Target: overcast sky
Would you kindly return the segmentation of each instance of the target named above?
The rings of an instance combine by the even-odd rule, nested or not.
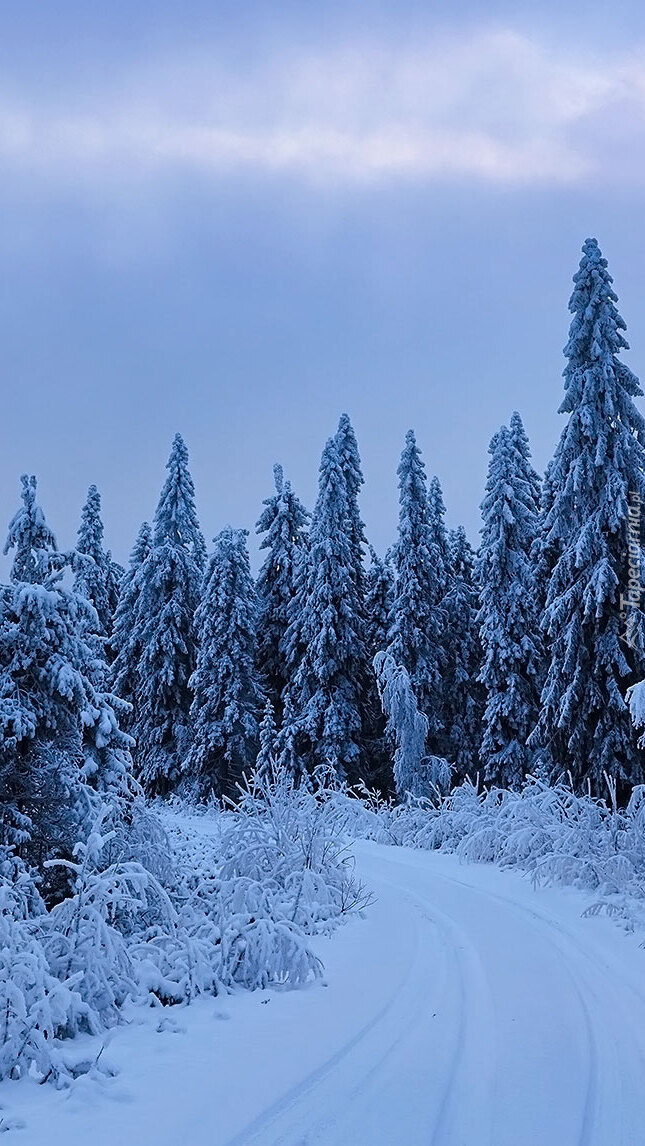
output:
[[[392,541],[396,520],[396,465],[406,429],[414,426],[429,470],[442,480],[450,524],[464,523],[476,542],[489,438],[516,407],[524,417],[538,467],[543,468],[557,439],[568,300],[584,237],[596,234],[615,278],[636,372],[645,374],[645,4],[623,0],[529,4],[367,0],[254,0],[114,0],[102,6],[83,0],[9,0],[0,7],[0,367],[3,386],[0,521],[7,521],[18,504],[20,472],[37,473],[42,504],[62,546],[72,545],[88,483],[102,491],[108,544],[125,560],[141,520],[154,512],[172,436],[179,428],[189,447],[202,524],[208,539],[227,522],[252,529],[278,460],[309,507],[314,499],[320,450],[344,409],[354,421],[367,479],[362,504],[370,538],[381,551]]]

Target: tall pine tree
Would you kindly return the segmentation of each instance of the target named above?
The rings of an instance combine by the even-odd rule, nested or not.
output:
[[[482,655],[478,619],[479,603],[477,589],[474,582],[474,555],[463,528],[459,526],[448,535],[449,585],[444,601],[446,618],[445,639],[444,697],[443,712],[447,745],[446,755],[453,768],[453,774],[458,779],[475,776],[479,768],[479,754],[484,706],[484,690],[478,679]]]
[[[374,657],[387,648],[388,641],[389,619],[393,594],[393,574],[390,564],[378,556],[370,546],[371,564],[366,575],[365,606],[365,631],[368,660],[372,670],[369,678],[363,717],[365,759],[362,778],[369,787],[378,787],[385,795],[391,790],[393,778],[392,769],[392,755],[389,739],[386,735],[386,718],[382,707],[374,665]]]
[[[265,508],[257,523],[256,532],[265,535],[259,549],[268,551],[257,580],[258,610],[258,663],[268,694],[277,713],[282,713],[282,697],[287,680],[285,636],[289,621],[289,610],[295,591],[297,566],[306,548],[306,529],[308,514],[284,477],[281,465],[274,466],[275,494],[263,503]]]
[[[440,678],[440,684],[438,694],[438,716],[442,731],[440,735],[435,735],[434,752],[444,757],[449,756],[452,747],[449,732],[451,699],[448,672],[448,646],[450,639],[446,609],[447,605],[446,598],[450,585],[450,558],[447,533],[445,523],[445,507],[441,485],[438,477],[434,476],[430,482],[428,492],[428,520],[436,558],[435,572],[436,592],[436,614],[438,630],[437,661]]]
[[[15,549],[10,575],[14,583],[42,583],[52,568],[52,555],[57,549],[55,536],[47,524],[42,510],[36,500],[37,482],[35,476],[22,475],[21,479],[22,491],[21,496],[22,504],[10,522],[7,539],[3,551],[5,555]]]
[[[202,793],[234,796],[244,773],[249,773],[255,763],[259,745],[259,723],[264,702],[256,669],[257,597],[250,569],[246,541],[247,531],[225,528],[215,540],[215,549],[207,568],[202,598],[195,619],[199,650],[194,674],[190,682],[193,694],[192,711],[192,746],[184,767],[188,776],[195,779]]]
[[[448,590],[450,557],[449,553],[448,538],[445,523],[445,507],[442,488],[438,477],[434,476],[430,482],[428,492],[428,521],[437,555],[436,575],[438,596],[441,600]]]
[[[91,788],[120,797],[128,793],[129,739],[120,730],[112,698],[95,684],[100,675],[95,646],[85,636],[97,618],[88,599],[65,587],[62,578],[70,559],[57,552],[55,540],[36,501],[36,479],[23,477],[23,505],[10,524],[6,550],[15,549],[11,587],[4,588],[0,600],[0,719],[2,734],[0,749],[0,842],[15,842],[28,859],[38,864],[55,854],[70,854],[73,843],[84,832],[91,803],[86,793]]]
[[[361,519],[358,501],[358,497],[364,481],[356,436],[348,415],[342,413],[335,438],[340,466],[345,483],[347,507],[347,534],[356,589],[359,601],[362,606],[364,594],[364,554],[367,547],[364,524]]]
[[[441,709],[441,658],[440,643],[442,626],[440,568],[440,555],[429,516],[425,468],[413,431],[409,430],[398,469],[399,483],[399,520],[398,539],[394,550],[395,588],[391,611],[388,652],[396,664],[404,667],[408,673],[419,709],[428,719],[428,752],[439,756],[442,730]]]
[[[632,399],[643,394],[637,379],[619,356],[628,346],[607,266],[595,239],[586,240],[569,307],[573,316],[565,349],[565,396],[559,411],[569,416],[549,471],[550,503],[545,523],[544,546],[550,549],[552,567],[546,596],[545,627],[550,645],[548,670],[542,693],[539,723],[532,738],[545,768],[555,775],[568,770],[579,788],[588,781],[600,791],[605,773],[627,786],[642,781],[643,762],[625,700],[626,688],[644,675],[642,593],[643,577],[641,505],[645,494],[645,422]]]
[[[141,640],[143,627],[138,621],[138,603],[142,585],[142,570],[152,548],[152,532],[148,522],[143,522],[131,554],[128,568],[121,581],[119,599],[115,613],[111,645],[115,658],[111,668],[114,692],[132,706],[125,726],[130,727],[134,721],[139,689],[139,675],[142,652]]]
[[[505,426],[492,438],[486,495],[482,504],[483,525],[481,546],[476,569],[480,603],[479,619],[484,657],[480,677],[486,691],[481,758],[487,783],[509,788],[519,788],[530,768],[532,756],[526,743],[537,718],[541,653],[532,552],[538,528],[538,508],[535,500],[536,488],[520,421],[516,416],[514,430]]]
[[[378,745],[368,742],[372,731],[369,726],[368,711],[377,701],[377,684],[373,666],[373,657],[369,656],[368,648],[366,584],[364,557],[367,546],[364,524],[361,517],[358,498],[364,481],[356,436],[348,415],[344,413],[340,417],[335,439],[341,471],[344,479],[347,508],[346,531],[350,554],[350,564],[354,584],[353,607],[355,614],[355,624],[360,646],[365,651],[362,662],[358,661],[355,668],[358,705],[362,715],[363,736],[358,745],[361,761],[361,778],[373,782],[380,763],[373,757],[373,749],[378,753]]]
[[[311,521],[309,553],[299,567],[297,589],[292,605],[286,643],[289,660],[290,678],[286,693],[297,731],[297,753],[306,768],[329,765],[340,778],[354,779],[358,776],[361,734],[360,683],[367,657],[363,636],[363,623],[348,525],[349,517],[346,480],[341,465],[337,440],[333,438],[327,442],[321,459],[318,497]],[[293,733],[291,724],[287,735],[293,744]]]
[[[365,599],[366,627],[366,641],[369,659],[372,661],[377,652],[385,650],[387,644],[394,585],[393,571],[388,561],[381,558],[370,545],[371,564],[366,575],[366,595]]]
[[[183,758],[189,746],[188,721],[192,698],[189,682],[195,667],[196,657],[194,622],[200,596],[205,547],[196,516],[194,487],[188,467],[188,453],[182,437],[176,434],[167,466],[168,474],[155,515],[152,550],[141,567],[139,591],[132,637],[141,650],[133,730],[136,741],[136,760],[142,782],[150,794],[167,794],[180,779]]]
[[[96,611],[98,619],[98,635],[105,638],[110,637],[119,590],[119,577],[110,553],[103,549],[104,526],[101,517],[101,498],[96,486],[91,484],[82,512],[74,561],[75,574],[74,585],[75,591],[89,600]]]

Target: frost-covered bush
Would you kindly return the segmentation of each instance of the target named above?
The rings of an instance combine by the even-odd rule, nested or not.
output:
[[[52,973],[40,935],[41,924],[47,919],[46,909],[39,895],[33,874],[5,848],[0,848],[0,1078],[9,1077],[18,1078],[29,1072],[42,1080],[50,1078],[56,1081],[69,1072],[60,1051],[60,1035],[74,1033],[80,1029],[97,1030],[99,1025],[77,990],[77,977],[58,978]]]
[[[329,931],[368,900],[354,876],[346,842],[353,817],[348,810],[355,801],[325,785],[324,776],[298,788],[287,771],[276,769],[252,780],[234,807],[209,806],[200,816],[194,808],[177,804],[157,814],[134,800],[123,819],[121,804],[107,801],[97,810],[91,832],[74,848],[72,857],[47,861],[69,878],[69,894],[49,910],[39,893],[37,879],[8,848],[0,849],[0,1079],[29,1073],[38,1079],[62,1081],[82,1068],[63,1052],[63,1039],[81,1032],[95,1036],[118,1022],[126,1000],[157,1005],[187,1003],[200,994],[245,988],[296,987],[320,976],[322,968],[309,937]]]
[[[43,942],[51,969],[62,980],[74,977],[80,995],[105,1026],[117,1020],[118,1010],[128,996],[136,996],[137,990],[134,968],[127,947],[128,938],[138,933],[147,917],[153,917],[171,928],[174,923],[174,913],[167,894],[151,873],[138,862],[126,860],[102,866],[102,855],[113,833],[102,833],[104,813],[102,813],[86,843],[76,844],[74,861],[60,860],[50,862],[66,868],[74,874],[73,893],[50,911],[42,928]]]
[[[259,884],[268,880],[271,888],[279,894],[285,916],[312,935],[335,927],[341,917],[361,906],[365,892],[355,878],[348,840],[346,812],[332,772],[323,768],[317,770],[311,783],[296,785],[289,770],[275,767],[269,775],[254,777],[230,817],[223,817],[220,841],[223,875],[247,877]]]
[[[192,939],[210,943],[214,981],[229,989],[239,985],[251,989],[273,985],[297,986],[321,974],[321,965],[305,937],[332,930],[342,918],[364,906],[368,898],[354,876],[347,845],[347,813],[335,790],[326,786],[325,775],[318,774],[313,784],[297,786],[288,770],[275,768],[255,776],[240,794],[239,804],[222,813],[212,808],[196,831],[194,821],[174,817],[168,824],[178,858],[180,875],[176,897],[180,925]]]
[[[377,840],[411,847],[451,851],[471,862],[491,862],[503,867],[517,867],[530,872],[536,884],[561,883],[609,897],[625,895],[645,901],[645,786],[635,787],[626,809],[619,808],[611,784],[607,801],[587,795],[577,796],[567,784],[550,785],[531,776],[519,792],[495,788],[483,789],[468,781],[452,790],[447,796],[433,800],[411,799],[397,805],[373,800],[371,806],[363,801],[363,817],[355,817],[354,832]]]

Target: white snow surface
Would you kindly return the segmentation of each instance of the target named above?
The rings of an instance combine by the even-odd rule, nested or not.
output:
[[[0,1129],[7,1127],[6,1146],[250,1146],[629,1146],[645,1141],[645,954],[636,939],[605,918],[582,918],[591,897],[569,888],[534,889],[526,876],[487,865],[466,865],[455,856],[363,842],[355,845],[359,873],[375,896],[363,920],[352,920],[332,936],[313,941],[326,966],[325,980],[294,991],[269,991],[200,998],[188,1007],[130,1009],[127,1024],[116,1029],[100,1057],[105,1076],[84,1076],[60,1092],[27,1079],[0,1085]],[[190,822],[208,832],[207,817]]]

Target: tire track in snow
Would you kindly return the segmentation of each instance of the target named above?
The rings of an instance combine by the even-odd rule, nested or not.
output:
[[[411,907],[414,914],[425,922],[426,941],[431,934],[433,940],[426,950],[418,940],[405,980],[396,987],[387,1004],[347,1044],[230,1142],[227,1146],[308,1146],[319,1143],[348,1146],[366,1132],[366,1123],[373,1120],[373,1134],[389,1136],[370,1137],[370,1130],[362,1140],[393,1144],[399,1141],[399,1129],[383,1130],[391,1106],[384,1094],[385,1080],[393,1074],[403,1083],[412,1064],[408,1060],[411,1048],[430,1095],[425,1097],[417,1086],[409,1086],[409,1120],[405,1133],[405,1146],[454,1146],[475,1143],[472,1134],[477,1126],[477,1146],[488,1146],[490,1117],[485,1111],[490,1084],[477,1061],[478,1036],[470,1037],[476,1020],[491,1033],[492,1013],[486,1006],[487,984],[475,951],[464,932],[445,914],[435,909],[429,899],[395,880],[379,878],[377,884],[399,894]],[[431,1020],[442,1011],[445,1047],[437,1057],[437,1041],[440,1031]],[[466,1109],[460,1101],[458,1079],[471,1088],[470,1102]],[[403,1069],[397,1075],[392,1059],[403,1058]],[[473,1101],[473,1090],[479,1090],[479,1104]],[[421,1056],[414,1040],[421,1042]]]
[[[407,887],[387,879],[387,884],[404,891],[409,899],[423,906],[426,917],[437,926],[446,948],[450,951],[458,985],[458,1006],[453,1018],[456,1033],[452,1052],[444,1058],[444,1078],[438,1104],[429,1115],[432,1121],[428,1146],[452,1146],[453,1142],[475,1142],[470,1136],[476,1131],[478,1146],[487,1146],[491,1136],[490,1092],[495,1061],[495,1022],[488,983],[479,957],[465,930],[446,914],[438,909],[429,896],[413,893]],[[485,1026],[490,1054],[486,1063],[479,1062],[477,1052],[478,1036]],[[460,1085],[470,1091],[467,1112],[460,1094]],[[466,1115],[469,1126],[457,1125]],[[477,1086],[480,1094],[474,1099],[473,1090]]]
[[[645,1080],[643,1038],[619,988],[612,986],[611,967],[546,913],[486,888],[435,869],[431,853],[417,853],[414,860],[392,849],[367,858],[367,879],[373,887],[405,901],[422,921],[406,975],[380,1011],[349,1043],[232,1141],[231,1146],[399,1146],[558,1146],[642,1146],[644,1117],[634,1116],[634,1089]],[[645,1020],[640,993],[633,999]]]
[[[417,938],[414,954],[403,980],[394,987],[386,1002],[369,1021],[360,1028],[356,1035],[345,1043],[319,1067],[286,1093],[273,1105],[228,1142],[226,1146],[246,1146],[254,1142],[270,1143],[275,1146],[284,1141],[287,1130],[280,1129],[279,1121],[289,1115],[322,1084],[345,1063],[346,1059],[367,1040],[373,1031],[386,1021],[398,1002],[401,993],[407,989],[417,969],[420,957],[420,945]],[[412,994],[417,998],[416,986]],[[271,1132],[272,1138],[266,1137]]]
[[[640,991],[620,977],[620,968],[613,966],[551,916],[514,898],[441,872],[432,872],[432,878],[461,888],[473,895],[489,899],[504,909],[526,918],[536,934],[544,941],[548,932],[549,941],[562,957],[561,970],[567,976],[579,1007],[586,1035],[588,1059],[588,1075],[576,1146],[643,1146],[645,1118],[645,1032],[642,1023],[636,1021],[634,1008],[626,1004],[625,993],[629,994],[645,1019],[645,999]],[[393,861],[405,867],[416,867],[399,854]],[[634,1095],[640,1095],[640,1105],[634,1102]]]

